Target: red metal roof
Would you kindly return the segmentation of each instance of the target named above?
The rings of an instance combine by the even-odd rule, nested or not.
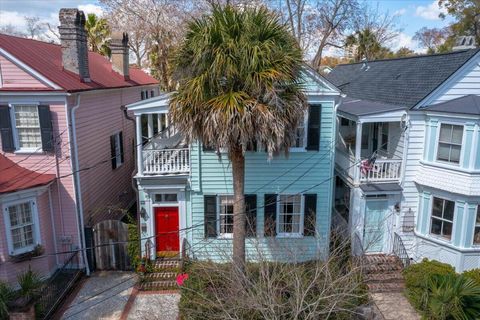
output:
[[[20,166],[4,156],[0,154],[0,194],[5,193],[9,193],[41,186],[49,183],[55,179],[55,174],[44,174],[29,170]]]
[[[111,63],[107,58],[97,53],[89,52],[89,68],[91,83],[85,83],[80,80],[79,76],[69,71],[63,69],[62,62],[62,54],[60,45],[2,34],[0,34],[0,47],[62,88],[67,91],[78,91],[138,86],[153,84],[157,84],[158,81],[138,68],[130,68],[129,72],[130,80],[125,80],[124,77],[112,70]],[[2,91],[15,91],[15,89],[5,89]]]

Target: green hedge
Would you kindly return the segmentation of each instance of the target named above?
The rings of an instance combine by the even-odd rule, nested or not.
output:
[[[467,271],[466,270],[463,274],[464,276],[473,280],[479,285],[480,285],[480,268],[476,268],[478,269],[474,269]]]

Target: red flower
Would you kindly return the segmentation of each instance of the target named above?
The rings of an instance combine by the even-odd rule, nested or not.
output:
[[[187,276],[189,275],[185,273],[183,274],[179,274],[176,279],[177,284],[180,286],[182,286],[185,280],[187,280],[189,276]]]

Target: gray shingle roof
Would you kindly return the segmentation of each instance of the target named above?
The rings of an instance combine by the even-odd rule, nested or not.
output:
[[[347,97],[340,105],[338,109],[339,111],[353,115],[358,116],[380,113],[385,112],[401,110],[406,108],[402,106],[384,103],[385,102],[379,102],[357,99]]]
[[[439,112],[454,113],[476,115],[480,115],[480,96],[476,95],[469,95],[461,97],[455,99],[425,107],[420,110],[434,111]]]
[[[446,80],[477,53],[480,49],[464,50],[443,54],[427,55],[393,59],[369,61],[366,68],[363,63],[338,65],[325,77],[350,98],[362,99],[409,107],[413,107]]]

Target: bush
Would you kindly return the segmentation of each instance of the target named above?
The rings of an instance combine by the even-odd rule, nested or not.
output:
[[[141,262],[140,240],[140,236],[137,224],[135,223],[135,219],[129,215],[127,219],[128,225],[127,223],[128,231],[128,236],[127,253],[130,259],[130,263],[133,270],[137,270]]]
[[[407,297],[415,308],[421,311],[427,310],[427,307],[429,296],[431,280],[432,276],[439,275],[444,275],[455,274],[454,268],[450,265],[433,260],[424,259],[422,262],[411,265],[407,268],[404,271],[406,290]]]
[[[480,284],[480,268],[476,268],[478,269],[474,269],[467,271],[466,270],[463,274],[464,276],[471,279],[477,283],[479,286]]]
[[[0,319],[8,319],[8,307],[9,303],[13,300],[14,296],[14,294],[13,290],[10,286],[5,283],[0,281]]]
[[[43,282],[41,276],[37,272],[33,271],[29,267],[29,270],[17,276],[17,280],[21,289],[18,292],[19,297],[23,298],[27,301],[37,298],[40,292],[41,286],[42,288]]]
[[[473,280],[463,275],[450,274],[444,275],[433,275],[430,280],[429,287],[429,295],[427,304],[426,317],[430,319],[446,320],[447,319],[480,319],[480,285]]]

